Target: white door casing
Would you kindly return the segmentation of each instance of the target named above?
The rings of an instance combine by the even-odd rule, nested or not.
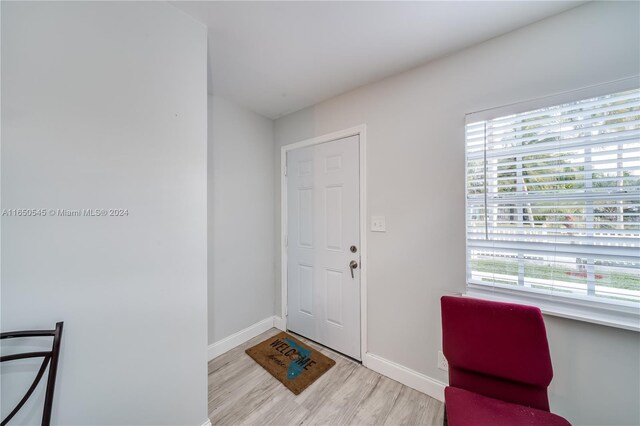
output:
[[[356,359],[361,359],[360,239],[359,138],[358,135],[293,150],[287,153],[287,215],[288,219],[287,276],[288,287],[287,296],[287,327],[292,331]],[[357,263],[352,275],[351,261]],[[350,246],[355,246],[357,250],[354,254]]]

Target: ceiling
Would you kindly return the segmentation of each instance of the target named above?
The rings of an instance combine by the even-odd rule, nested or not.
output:
[[[414,67],[433,59],[481,42],[579,5],[581,1],[530,1],[490,2],[478,1],[398,2],[204,2],[179,1],[171,3],[208,27],[209,47],[209,93],[220,95],[262,115],[274,119],[363,85]]]

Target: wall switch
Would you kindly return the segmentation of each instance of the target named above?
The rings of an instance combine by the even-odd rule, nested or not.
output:
[[[448,371],[448,363],[442,351],[438,351],[437,367],[442,370],[444,371]]]
[[[386,232],[385,216],[372,216],[371,219],[371,231],[374,232]]]

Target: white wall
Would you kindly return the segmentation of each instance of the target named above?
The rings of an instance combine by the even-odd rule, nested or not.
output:
[[[387,233],[369,233],[368,308],[369,312],[368,335],[370,352],[438,380],[446,381],[446,373],[436,368],[437,351],[441,346],[440,295],[465,291],[464,142],[464,114],[476,111],[640,74],[640,5],[636,3],[590,3],[413,70],[361,88],[277,120],[275,126],[276,147],[274,157],[279,165],[280,146],[365,123],[367,127],[368,214],[386,216]],[[550,392],[552,409],[576,424],[640,424],[640,337],[637,333],[552,317],[546,317],[555,373]],[[280,235],[279,168],[276,168],[276,235]],[[280,275],[276,269],[276,293],[280,295]],[[279,256],[279,239],[274,252]]]
[[[208,262],[209,266],[209,345],[214,343],[273,315],[274,307],[274,227],[274,193],[273,122],[269,119],[238,106],[218,96],[209,96],[208,202],[209,240]]]
[[[207,419],[207,322],[206,113],[206,28],[167,3],[119,2],[36,3],[2,2],[2,164],[2,208],[127,208],[127,217],[2,217],[1,330],[51,328],[61,319],[65,324],[52,424],[72,425],[165,424],[202,425]],[[22,365],[2,366],[2,415],[6,414],[36,372]],[[40,423],[42,394],[37,399],[13,424]]]

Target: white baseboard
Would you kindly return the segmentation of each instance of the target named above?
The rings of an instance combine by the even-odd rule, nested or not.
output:
[[[366,353],[363,358],[363,365],[372,370],[441,401],[444,401],[444,389],[447,385],[441,381],[437,380],[379,356],[371,353]],[[212,344],[208,347],[208,359],[211,360],[240,345],[268,330],[274,327],[281,330],[285,331],[285,323],[284,319],[278,316],[273,316],[265,319],[219,341]],[[210,426],[210,422],[206,423],[201,426]]]
[[[285,322],[283,318],[278,316],[274,316],[274,327],[282,331],[286,331],[285,324]]]
[[[203,426],[212,426],[212,424],[210,420],[211,419],[207,419],[202,425]]]
[[[444,401],[444,390],[447,385],[442,382],[393,362],[374,354],[366,353],[363,359],[363,364],[368,368],[401,383],[418,391],[426,394],[440,401]]]
[[[211,344],[208,348],[208,360],[211,360],[219,356],[245,342],[274,327],[274,317],[272,316],[250,326],[232,335]]]

